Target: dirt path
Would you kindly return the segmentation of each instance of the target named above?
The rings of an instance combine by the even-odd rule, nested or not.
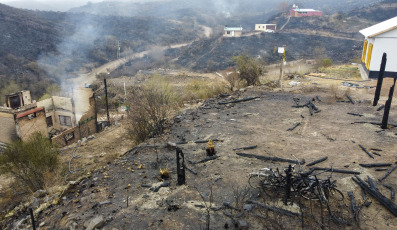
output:
[[[92,84],[96,79],[96,75],[103,73],[107,74],[108,73],[113,71],[119,67],[130,61],[135,59],[142,58],[146,55],[150,54],[153,50],[148,50],[130,55],[107,63],[94,69],[89,73],[85,74],[81,74],[80,76],[76,78],[70,79],[70,81],[74,82],[74,86],[83,87],[87,84]],[[174,44],[169,46],[157,46],[157,49],[163,51],[168,49],[179,48],[192,44],[197,39],[190,42]],[[213,33],[212,28],[202,25],[200,25],[203,29],[201,36],[209,37]]]

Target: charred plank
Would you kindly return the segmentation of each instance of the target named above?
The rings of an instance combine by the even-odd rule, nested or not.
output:
[[[383,186],[391,190],[391,200],[395,200],[395,189],[391,186],[387,184],[383,184]]]
[[[287,131],[292,131],[296,128],[302,123],[300,122],[296,123],[293,127],[287,129]]]
[[[373,155],[364,147],[360,144],[359,143],[359,147],[370,157],[374,159]]]
[[[360,172],[348,170],[339,169],[331,168],[315,167],[311,168],[312,169],[318,171],[318,170],[331,171],[335,173],[351,174],[356,174],[356,175],[360,174]]]
[[[393,165],[390,163],[373,163],[369,164],[359,164],[360,166],[368,168],[377,167],[387,167]]]
[[[358,223],[358,211],[357,207],[355,203],[355,198],[353,192],[348,192],[348,196],[350,197],[352,209],[354,217],[354,218]]]
[[[349,100],[352,104],[355,104],[355,102],[353,98],[351,96],[347,95],[346,95]]]
[[[354,179],[353,177],[353,181],[354,181],[368,193],[376,199],[386,208],[395,216],[397,217],[397,205],[389,199],[387,198],[383,195],[377,190],[373,189],[359,177],[357,176],[356,175]]]
[[[232,149],[233,151],[238,150],[248,150],[257,148],[257,145],[253,145],[253,146],[240,147],[238,148]]]
[[[203,163],[209,161],[214,160],[220,157],[218,156],[210,156],[208,157],[207,157],[204,159],[197,161],[193,161],[189,160],[189,163],[192,164],[196,164]]]
[[[316,164],[320,163],[328,159],[327,155],[326,157],[321,158],[312,162],[306,165],[308,166],[312,166]]]
[[[241,99],[233,100],[235,101],[222,102],[218,102],[218,104],[223,105],[233,103],[238,103],[247,101],[254,100],[261,97],[257,96],[255,97],[250,97]]]
[[[378,179],[380,182],[387,178],[397,167],[397,166],[393,166],[387,173],[386,171],[386,174],[379,179]]]
[[[364,116],[364,115],[356,113],[348,112],[347,114],[355,116],[359,116],[360,117]]]
[[[266,161],[272,161],[285,162],[297,164],[300,163],[301,165],[305,163],[305,162],[304,158],[301,162],[299,162],[295,160],[287,159],[276,157],[270,157],[257,155],[242,153],[236,153],[237,155],[250,158],[254,158]]]

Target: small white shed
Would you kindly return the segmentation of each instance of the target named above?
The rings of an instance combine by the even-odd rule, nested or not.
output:
[[[366,73],[368,78],[377,78],[379,74],[380,66],[383,53],[387,53],[387,62],[384,77],[390,77],[397,78],[397,17],[395,17],[359,31],[365,36],[362,56],[361,60],[362,62],[362,66]]]

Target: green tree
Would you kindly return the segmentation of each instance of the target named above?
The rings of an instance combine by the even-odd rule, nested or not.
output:
[[[321,62],[321,67],[325,67],[324,68],[332,66],[333,63],[332,60],[328,59],[322,59]]]
[[[49,139],[45,137],[40,133],[35,133],[28,141],[24,142],[18,140],[14,142],[5,149],[3,154],[0,155],[0,174],[9,174],[28,188],[32,192],[33,192],[39,189],[43,189],[45,185],[45,178],[46,173],[55,171],[58,165],[58,151],[52,144]]]
[[[259,78],[262,74],[264,72],[263,63],[262,61],[258,60],[251,56],[245,55],[241,55],[233,57],[233,60],[236,66],[236,69],[239,73],[239,79],[241,80],[245,80],[247,83],[247,85],[257,85],[260,83]]]

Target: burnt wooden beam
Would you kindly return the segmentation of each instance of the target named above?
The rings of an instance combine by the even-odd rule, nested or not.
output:
[[[375,169],[375,171],[388,171],[388,169],[386,168],[378,168],[380,169]]]
[[[373,163],[369,164],[359,164],[360,166],[368,168],[377,167],[387,167],[393,165],[390,163]]]
[[[364,115],[356,113],[348,112],[347,114],[360,117],[364,116]]]
[[[355,198],[353,192],[349,191],[351,192],[348,192],[348,196],[350,197],[352,209],[354,217],[354,218],[358,223],[358,209],[355,202]]]
[[[395,189],[391,186],[387,184],[383,184],[383,186],[391,190],[391,200],[394,200],[395,198]]]
[[[395,216],[397,217],[397,205],[389,199],[387,198],[379,192],[379,191],[372,188],[359,177],[357,176],[353,177],[352,178],[354,182],[355,182],[361,187],[369,194],[376,199],[386,208]]]
[[[372,152],[372,154],[379,156],[380,156],[382,155],[376,152]]]
[[[292,131],[296,128],[302,123],[300,122],[296,123],[293,127],[287,129],[287,131]]]
[[[382,105],[378,107],[376,111],[380,111],[385,108],[385,105]]]
[[[346,95],[349,100],[352,104],[355,104],[355,102],[353,98],[351,96],[347,95]]]
[[[209,161],[214,160],[220,157],[218,156],[210,156],[208,157],[207,157],[204,159],[197,161],[193,161],[189,160],[189,163],[192,164],[196,164],[203,163]]]
[[[193,142],[197,144],[208,143],[210,139],[207,140],[200,140]],[[221,140],[218,139],[211,139],[213,142],[217,142]]]
[[[376,185],[374,181],[371,177],[367,176],[368,180],[368,185],[369,183],[370,187],[376,190],[378,190],[378,186]]]
[[[255,97],[250,97],[241,99],[233,100],[235,101],[222,102],[218,102],[218,104],[223,105],[233,103],[237,103],[253,100],[261,97],[257,96]]]
[[[252,145],[254,146],[249,146],[236,148],[232,149],[233,151],[238,150],[248,150],[257,148],[257,145]]]
[[[275,157],[270,157],[257,155],[242,153],[236,153],[237,155],[250,158],[254,158],[266,161],[271,161],[286,162],[295,164],[299,164],[303,165],[305,162],[304,158],[301,162],[299,162],[296,160],[287,159],[283,158]]]
[[[386,174],[379,179],[378,179],[380,182],[387,178],[397,167],[397,166],[393,166],[387,173],[386,171]]]
[[[375,122],[361,121],[357,121],[355,122],[350,123],[353,124],[369,124],[381,126],[383,124],[379,122]],[[392,127],[397,127],[397,124],[387,124]]]
[[[382,58],[381,63],[379,75],[377,80],[377,84],[374,97],[373,106],[376,106],[378,103],[380,96],[383,80],[383,78],[387,61],[387,54],[385,53],[384,52]]]
[[[316,167],[312,167],[314,168],[310,168],[317,171],[320,170],[327,171],[331,171],[335,173],[351,174],[356,174],[356,175],[360,174],[360,172],[348,170],[339,169],[331,168]]]
[[[374,159],[373,155],[364,147],[360,144],[359,143],[359,147],[370,157]]]
[[[310,163],[305,166],[312,166],[316,164],[320,163],[328,159],[327,155],[326,157],[321,158]]]

